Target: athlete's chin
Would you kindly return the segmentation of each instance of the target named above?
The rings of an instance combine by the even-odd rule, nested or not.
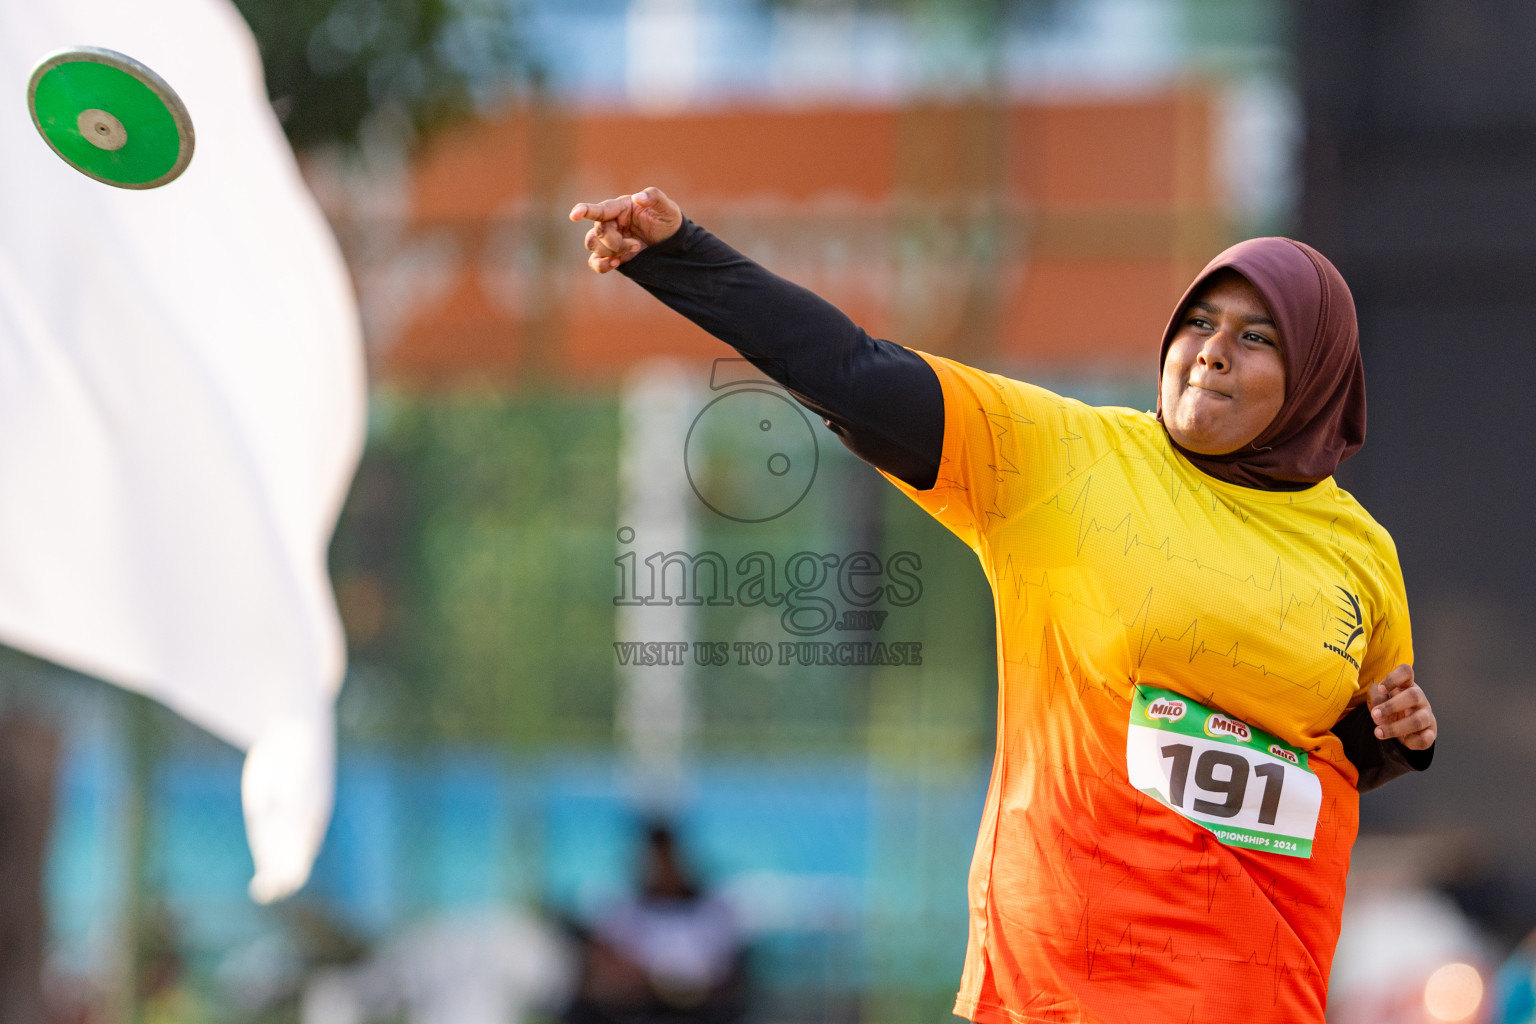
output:
[[[1230,432],[1222,429],[1218,426],[1201,421],[1187,422],[1172,421],[1167,423],[1167,430],[1171,438],[1184,450],[1202,455],[1221,455],[1228,454],[1241,448],[1244,442],[1233,440]]]

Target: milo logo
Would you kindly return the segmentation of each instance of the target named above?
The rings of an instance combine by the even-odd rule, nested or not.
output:
[[[1298,756],[1292,751],[1277,744],[1271,744],[1268,748],[1268,753],[1274,756],[1282,759],[1299,766],[1300,762]]]
[[[1223,737],[1231,737],[1243,742],[1251,741],[1252,735],[1251,730],[1243,723],[1218,713],[1213,713],[1205,720],[1204,729],[1207,735],[1218,738]]]
[[[1177,721],[1183,718],[1187,711],[1187,706],[1184,701],[1173,699],[1158,699],[1148,705],[1145,712],[1148,718],[1172,721]]]

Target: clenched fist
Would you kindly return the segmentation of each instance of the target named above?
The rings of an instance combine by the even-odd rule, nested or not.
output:
[[[1367,701],[1375,727],[1374,734],[1379,739],[1395,738],[1411,749],[1424,750],[1434,744],[1437,733],[1436,719],[1426,695],[1414,680],[1413,667],[1400,664],[1382,680],[1370,686],[1367,692]]]

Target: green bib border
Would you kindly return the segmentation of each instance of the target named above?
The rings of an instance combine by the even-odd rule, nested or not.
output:
[[[1310,859],[1314,840],[1218,824],[1190,816],[1174,808],[1169,808],[1214,835],[1219,843],[1236,848],[1249,849],[1306,859]],[[1164,806],[1168,806],[1165,796],[1155,787],[1139,790]]]
[[[1308,756],[1305,751],[1244,722],[1252,737],[1246,741],[1232,735],[1207,733],[1205,723],[1212,714],[1225,714],[1214,711],[1189,697],[1175,691],[1137,684],[1134,688],[1130,724],[1231,745],[1259,752],[1278,761],[1289,760],[1269,753],[1270,746],[1277,746],[1297,757],[1296,766],[1310,772]],[[1189,710],[1179,719],[1152,718],[1147,713],[1147,707],[1159,700],[1172,700],[1182,702]]]

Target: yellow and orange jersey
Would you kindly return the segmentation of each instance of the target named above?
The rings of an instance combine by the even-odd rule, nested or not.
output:
[[[1141,1024],[1160,1021],[1321,1022],[1358,810],[1355,772],[1329,728],[1395,665],[1412,662],[1410,622],[1396,552],[1388,534],[1331,479],[1299,492],[1260,491],[1215,481],[1184,461],[1150,413],[1091,407],[1030,385],[926,355],[943,385],[945,426],[939,478],[927,492],[892,481],[973,548],[995,592],[999,660],[998,737],[995,763],[970,877],[970,942],[955,1012],[982,1024],[1023,1021]],[[1313,774],[1309,845],[1290,855],[1236,845],[1221,821],[1275,821],[1283,769]],[[1152,737],[1136,786],[1127,770],[1140,736]],[[1163,782],[1144,781],[1160,765]]]

